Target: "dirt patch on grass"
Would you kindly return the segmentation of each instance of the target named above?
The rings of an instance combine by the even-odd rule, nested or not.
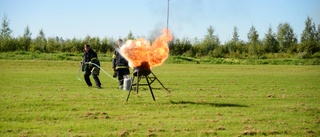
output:
[[[118,133],[118,134],[120,137],[124,137],[129,136],[129,131],[127,130],[120,130]]]
[[[252,129],[250,130],[246,130],[242,132],[242,135],[256,135],[262,132],[260,130],[256,130]]]
[[[83,116],[82,117],[82,118],[91,119],[109,119],[110,118],[106,112],[85,112]]]

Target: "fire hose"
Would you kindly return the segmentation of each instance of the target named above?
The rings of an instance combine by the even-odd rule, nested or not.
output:
[[[94,63],[89,62],[87,63],[93,65],[97,67],[101,70],[107,75],[114,80],[116,81],[118,80],[114,78],[108,73],[98,65]],[[80,80],[79,75],[82,69],[82,64],[80,64],[80,68],[77,75],[77,78],[80,82],[81,80],[81,78]]]

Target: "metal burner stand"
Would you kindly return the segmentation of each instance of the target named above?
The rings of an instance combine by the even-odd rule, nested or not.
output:
[[[131,91],[133,86],[136,86],[136,93],[138,94],[139,85],[142,86],[146,86],[148,85],[150,91],[153,99],[155,102],[155,99],[151,86],[152,83],[156,80],[160,83],[163,88],[170,93],[170,91],[165,87],[164,86],[160,81],[154,74],[151,70],[150,72],[151,73],[146,75],[140,74],[139,76],[139,71],[135,72],[138,74],[134,75],[131,83],[130,89],[128,93],[128,95],[126,101],[128,101]],[[139,83],[143,77],[144,78],[145,78],[147,83],[141,84]],[[137,77],[137,79],[136,83],[134,83],[135,77]],[[152,74],[152,76],[149,75]]]

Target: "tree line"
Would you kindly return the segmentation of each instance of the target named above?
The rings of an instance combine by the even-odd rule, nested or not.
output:
[[[277,31],[273,31],[271,27],[270,27],[261,40],[260,37],[255,27],[253,25],[247,34],[248,42],[239,39],[238,27],[234,26],[232,39],[222,44],[219,39],[218,35],[214,35],[214,29],[211,25],[207,29],[207,33],[203,39],[197,39],[181,38],[183,39],[176,38],[169,43],[170,53],[172,55],[195,57],[203,57],[207,56],[212,57],[217,57],[224,58],[222,57],[243,58],[268,58],[267,55],[278,54],[294,54],[298,55],[302,58],[320,57],[320,24],[316,25],[309,16],[305,21],[305,28],[301,34],[300,41],[297,40],[297,36],[289,23],[280,23],[277,28]],[[111,52],[113,51],[117,40],[112,38],[87,37],[83,39],[72,38],[74,39],[64,39],[60,37],[46,37],[42,28],[36,38],[31,38],[32,33],[27,25],[22,36],[15,37],[11,36],[12,31],[9,26],[9,22],[6,15],[3,18],[0,39],[0,52],[23,51],[51,53],[58,52],[82,52],[84,43],[89,43],[96,51],[104,53]],[[135,39],[131,30],[125,40],[130,39]]]

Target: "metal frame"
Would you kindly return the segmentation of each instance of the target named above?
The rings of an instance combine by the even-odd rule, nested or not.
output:
[[[131,84],[130,89],[128,93],[128,95],[126,101],[128,101],[133,86],[136,86],[136,93],[138,94],[139,85],[144,86],[148,86],[151,94],[154,101],[156,101],[152,90],[151,84],[156,80],[160,83],[163,88],[170,93],[170,91],[165,87],[164,86],[160,81],[154,74],[151,70],[151,73],[150,74],[145,76],[143,75],[139,75],[139,71],[138,71],[136,76],[134,74]],[[141,84],[139,83],[143,77],[144,78],[145,78],[147,83],[145,84]],[[136,77],[137,77],[137,79],[136,83],[134,82],[135,78]],[[149,75],[152,74],[152,76]]]

